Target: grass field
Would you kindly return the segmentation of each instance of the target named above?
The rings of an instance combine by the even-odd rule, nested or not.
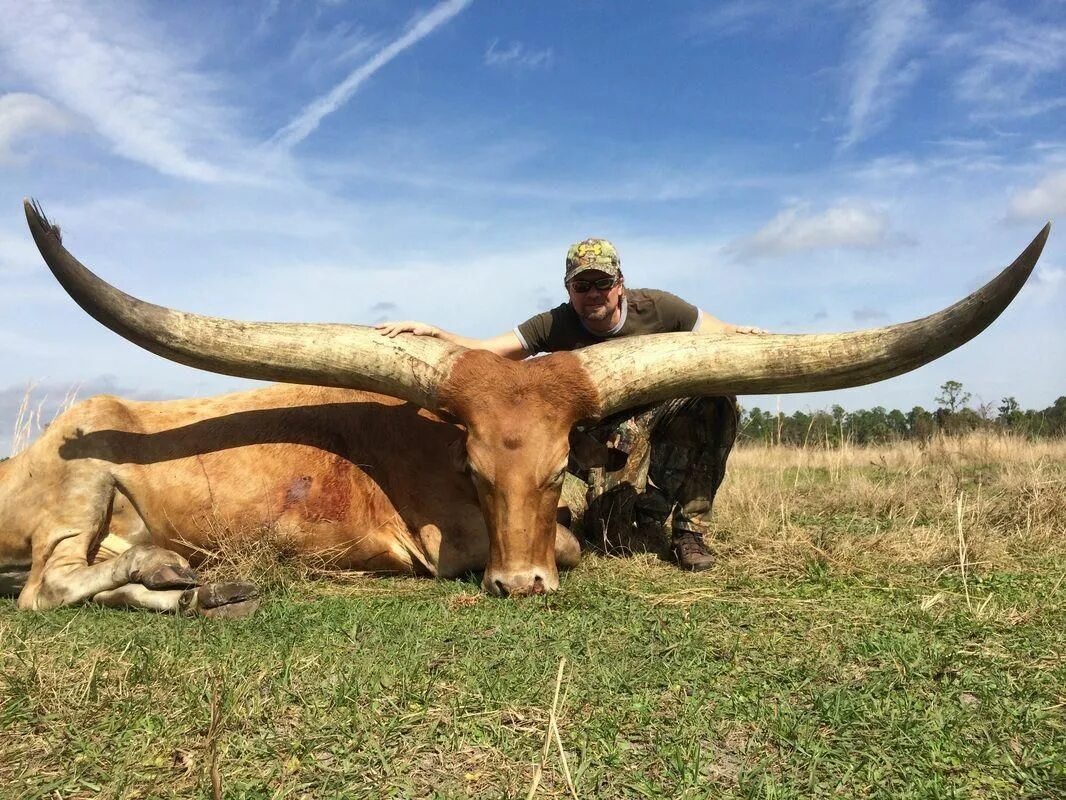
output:
[[[1066,445],[978,436],[917,446],[832,450],[740,449],[718,502],[720,566],[707,575],[685,575],[651,557],[589,558],[549,597],[497,601],[479,594],[476,583],[374,578],[313,579],[308,568],[279,562],[269,551],[241,555],[215,568],[260,578],[268,597],[258,615],[243,621],[188,619],[78,607],[44,614],[16,613],[12,601],[0,602],[0,795],[8,797],[529,797],[1066,797]]]

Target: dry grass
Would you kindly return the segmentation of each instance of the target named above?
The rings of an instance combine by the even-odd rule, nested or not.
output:
[[[257,583],[264,587],[282,589],[311,577],[312,570],[319,565],[301,557],[297,549],[295,534],[275,526],[243,530],[233,530],[219,523],[207,533],[207,547],[194,548],[197,571],[206,582],[247,580],[254,575]]]
[[[46,410],[49,406],[47,393],[36,400],[33,395],[37,388],[36,383],[30,383],[26,388],[15,417],[9,455],[13,456],[26,449],[29,445],[52,421],[74,405],[77,401],[80,385],[72,386],[56,406],[50,416],[46,417]]]
[[[303,550],[302,536],[298,530],[275,526],[242,530],[231,529],[220,524],[209,532],[207,548],[196,549],[196,569],[203,582],[254,581],[261,589],[271,592],[305,591],[313,585],[315,595],[353,597],[392,597],[423,594],[432,591],[432,583],[416,577],[386,583],[379,580],[380,574],[338,568],[329,553],[308,553]]]
[[[724,566],[741,573],[769,576],[799,574],[815,561],[849,573],[882,572],[891,565],[987,570],[1015,567],[1032,553],[1059,554],[1066,551],[1066,440],[1034,441],[987,433],[976,433],[960,438],[937,438],[926,444],[908,442],[877,446],[850,446],[840,449],[748,446],[738,448],[731,457],[728,476],[716,503],[717,524],[721,531],[720,552]]]

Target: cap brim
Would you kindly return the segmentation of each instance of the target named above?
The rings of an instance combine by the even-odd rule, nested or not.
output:
[[[603,266],[605,265],[597,266],[594,265],[582,267],[574,270],[567,271],[563,280],[568,281],[581,274],[588,272],[599,272],[612,277],[617,277],[621,272],[620,267]]]

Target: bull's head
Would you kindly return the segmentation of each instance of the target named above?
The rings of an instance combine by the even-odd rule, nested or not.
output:
[[[466,430],[465,464],[477,490],[490,539],[489,558],[483,582],[485,590],[498,595],[551,592],[559,586],[555,555],[556,512],[568,461],[570,432],[576,422],[596,417],[596,392],[573,355],[560,354],[523,362],[510,361],[485,351],[466,351],[459,356],[438,397],[442,408],[464,422]]]
[[[490,556],[482,586],[495,595],[555,590],[559,580],[554,554],[555,513],[568,453],[568,435],[575,422],[595,420],[627,408],[674,397],[717,394],[755,394],[822,391],[871,383],[912,370],[960,346],[986,328],[1012,300],[1033,270],[1051,228],[1049,223],[1010,267],[976,292],[943,311],[912,322],[882,328],[827,335],[712,336],[678,333],[618,339],[581,350],[517,363],[430,337],[384,337],[368,327],[334,324],[244,322],[200,316],[153,305],[127,295],[96,277],[63,247],[57,231],[29,201],[25,211],[35,241],[56,278],[87,313],[120,335],[163,357],[198,368],[241,377],[366,390],[396,396],[457,418],[467,429],[466,462],[479,495],[490,538]]]

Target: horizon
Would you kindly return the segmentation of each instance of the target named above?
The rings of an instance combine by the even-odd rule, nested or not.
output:
[[[905,322],[942,309],[973,291],[1013,260],[1044,224],[1066,211],[1066,29],[1057,0],[1027,5],[831,0],[778,7],[767,2],[677,3],[663,9],[587,4],[390,3],[210,4],[35,3],[28,7],[0,0],[0,186],[0,417],[0,453],[28,384],[146,398],[201,396],[258,384],[186,368],[138,349],[86,316],[54,281],[32,243],[20,210],[23,196],[37,196],[72,252],[107,281],[140,298],[184,310],[243,319],[367,323],[416,318],[471,337],[491,337],[564,300],[563,260],[569,244],[594,235],[609,238],[621,253],[627,284],[668,290],[724,320],[780,332],[832,332]],[[1062,333],[1065,262],[1054,230],[1032,278],[998,321],[962,348],[904,376],[855,389],[781,396],[781,410],[933,407],[941,384],[958,380],[978,404],[1015,396],[1023,408],[1043,409],[1066,393],[1066,339]],[[777,395],[747,396],[744,408],[778,409]]]

